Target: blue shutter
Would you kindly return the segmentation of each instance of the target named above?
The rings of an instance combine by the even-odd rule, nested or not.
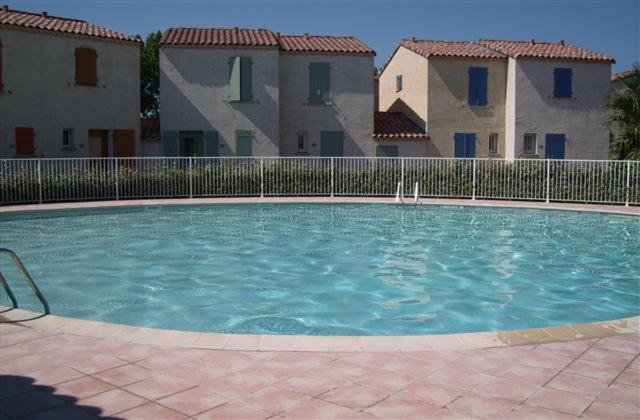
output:
[[[465,144],[466,148],[465,152],[465,157],[471,158],[475,158],[476,154],[476,137],[475,133],[467,133],[465,136]]]
[[[466,141],[466,135],[463,133],[455,133],[454,137],[455,145],[455,157],[457,158],[461,158],[465,157]]]
[[[545,159],[565,159],[565,134],[546,134],[545,139]]]
[[[554,97],[572,97],[572,70],[569,68],[554,68]]]
[[[468,102],[470,106],[487,106],[487,89],[488,85],[487,80],[488,71],[487,68],[479,67],[470,67],[468,72],[469,74],[468,97]]]
[[[174,157],[178,155],[178,131],[171,131],[167,130],[163,132],[162,140],[163,148],[163,152],[164,156],[170,157]]]

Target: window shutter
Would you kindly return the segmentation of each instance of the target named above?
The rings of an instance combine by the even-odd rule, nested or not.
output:
[[[177,131],[164,130],[162,138],[163,148],[163,154],[168,157],[174,157],[178,155],[178,135]]]
[[[476,154],[476,137],[475,133],[467,133],[465,137],[466,138],[465,145],[465,157],[474,158],[475,158]]]
[[[329,63],[322,63],[320,69],[321,67],[321,84],[320,88],[321,92],[321,101],[326,104],[328,104],[331,102],[330,85],[331,85],[330,80],[330,76],[331,72]]]
[[[344,140],[344,133],[341,131],[321,131],[321,156],[344,156],[343,146]]]
[[[97,81],[97,69],[96,67],[97,55],[95,50],[88,48],[83,48],[79,47],[75,49],[75,77],[77,85],[96,85]]]
[[[455,133],[454,137],[455,147],[455,152],[454,156],[457,158],[461,158],[466,157],[466,152],[465,154],[466,146],[466,137],[464,133]]]
[[[240,96],[242,101],[250,101],[253,99],[252,92],[252,59],[248,57],[241,57],[240,62],[240,72],[241,76],[240,91]]]
[[[211,156],[215,157],[219,156],[219,148],[218,131],[205,131],[204,137],[205,139],[205,156]]]
[[[34,141],[34,128],[18,127],[15,130],[16,155],[21,156],[32,156],[35,150]]]
[[[569,68],[555,68],[554,71],[554,97],[572,97],[572,70]]]
[[[113,153],[115,157],[131,157],[135,156],[135,130],[113,130]]]
[[[470,106],[487,106],[487,78],[488,72],[486,68],[476,67],[470,67],[468,73],[469,73],[468,102]]]
[[[479,68],[478,71],[478,106],[487,106],[487,92],[488,84],[487,80],[488,72],[486,68]]]
[[[545,139],[545,159],[565,159],[565,134],[546,134]]]
[[[241,57],[231,57],[229,60],[229,99],[232,101],[241,101]]]
[[[253,132],[246,130],[236,130],[236,156],[241,157],[248,157],[252,156],[252,152]]]
[[[309,63],[309,94],[308,103],[322,103],[322,98],[320,85],[321,83],[321,63]]]
[[[95,49],[89,49],[88,57],[89,63],[88,65],[89,67],[88,81],[90,85],[97,85],[97,54]]]

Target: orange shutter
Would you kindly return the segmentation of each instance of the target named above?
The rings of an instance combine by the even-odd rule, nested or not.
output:
[[[135,130],[114,130],[113,135],[113,153],[115,157],[131,157],[135,156]]]
[[[75,49],[76,84],[81,85],[97,85],[97,72],[96,63],[97,55],[95,50],[88,48],[79,48],[81,47]]]
[[[34,132],[33,128],[21,128],[15,128],[16,152],[16,156],[32,156],[34,153]]]

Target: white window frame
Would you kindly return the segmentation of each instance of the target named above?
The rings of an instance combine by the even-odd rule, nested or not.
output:
[[[498,152],[498,133],[490,133],[489,136],[489,153],[492,154],[497,154]],[[493,145],[496,147],[492,147],[492,140],[493,140],[495,144]]]
[[[401,74],[397,75],[396,76],[396,92],[402,91],[403,89],[403,75]]]
[[[306,153],[308,150],[308,132],[305,130],[298,130],[297,135],[297,143],[296,152],[299,153]]]
[[[69,149],[73,148],[74,141],[73,137],[73,129],[63,129],[62,142],[62,148],[65,149]]]
[[[526,133],[524,134],[523,145],[523,154],[532,155],[537,153],[537,134],[535,133]],[[533,142],[532,149],[527,149],[527,140],[531,140],[531,138]]]

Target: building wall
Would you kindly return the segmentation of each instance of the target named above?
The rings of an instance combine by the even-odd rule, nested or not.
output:
[[[425,130],[427,124],[428,102],[426,93],[428,88],[427,82],[428,76],[428,69],[427,60],[422,56],[411,51],[405,47],[399,46],[379,77],[379,111],[402,112]],[[396,93],[396,78],[399,74],[403,77],[403,89]]]
[[[427,155],[428,139],[414,140],[408,140],[404,139],[398,140],[386,140],[377,139],[375,142],[377,147],[378,145],[387,146],[398,146],[398,157],[426,157]]]
[[[139,45],[102,41],[91,38],[0,29],[0,39],[3,45],[3,76],[4,88],[0,93],[0,158],[15,158],[15,127],[32,127],[35,132],[35,148],[34,157],[89,157],[88,129],[103,129],[107,130],[124,129],[135,131],[135,145],[136,155],[142,152],[139,138],[140,110]],[[75,84],[75,47],[87,47],[97,50],[97,86],[79,86]],[[74,147],[70,149],[62,149],[62,129],[73,129]],[[112,151],[110,135],[108,148]]]
[[[236,130],[249,130],[253,132],[253,140],[252,151],[254,156],[278,156],[279,116],[279,53],[277,49],[183,48],[170,48],[162,47],[160,51],[161,126],[163,131],[199,131],[214,130],[219,133],[219,156],[236,156]],[[229,58],[234,56],[243,56],[252,58],[252,86],[253,100],[249,102],[229,102]]]
[[[428,89],[422,93],[428,97],[427,131],[430,137],[427,154],[432,157],[454,157],[454,136],[456,132],[465,133],[476,133],[476,157],[503,157],[505,148],[505,111],[507,76],[507,59],[489,59],[481,60],[454,58],[433,58],[428,58]],[[468,103],[468,67],[484,67],[488,68],[487,107],[471,107]],[[498,133],[498,154],[489,155],[489,137],[491,133]]]
[[[306,130],[308,138],[307,152],[303,155],[320,156],[320,131],[344,131],[343,147],[345,156],[375,156],[375,145],[372,138],[373,130],[374,99],[373,94],[373,56],[290,54],[282,53],[280,57],[280,155],[287,156],[297,155],[298,131]],[[308,103],[309,91],[309,65],[313,62],[330,63],[330,78],[331,100],[330,105]]]
[[[515,65],[516,92],[515,105],[514,158],[523,157],[524,133],[537,133],[537,157],[545,158],[544,144],[545,134],[565,134],[565,159],[604,159],[608,158],[609,130],[606,125],[607,113],[605,106],[610,87],[611,65],[607,63],[599,63],[580,61],[536,60],[517,59]],[[554,80],[553,70],[558,67],[572,69],[572,98],[553,98]]]

